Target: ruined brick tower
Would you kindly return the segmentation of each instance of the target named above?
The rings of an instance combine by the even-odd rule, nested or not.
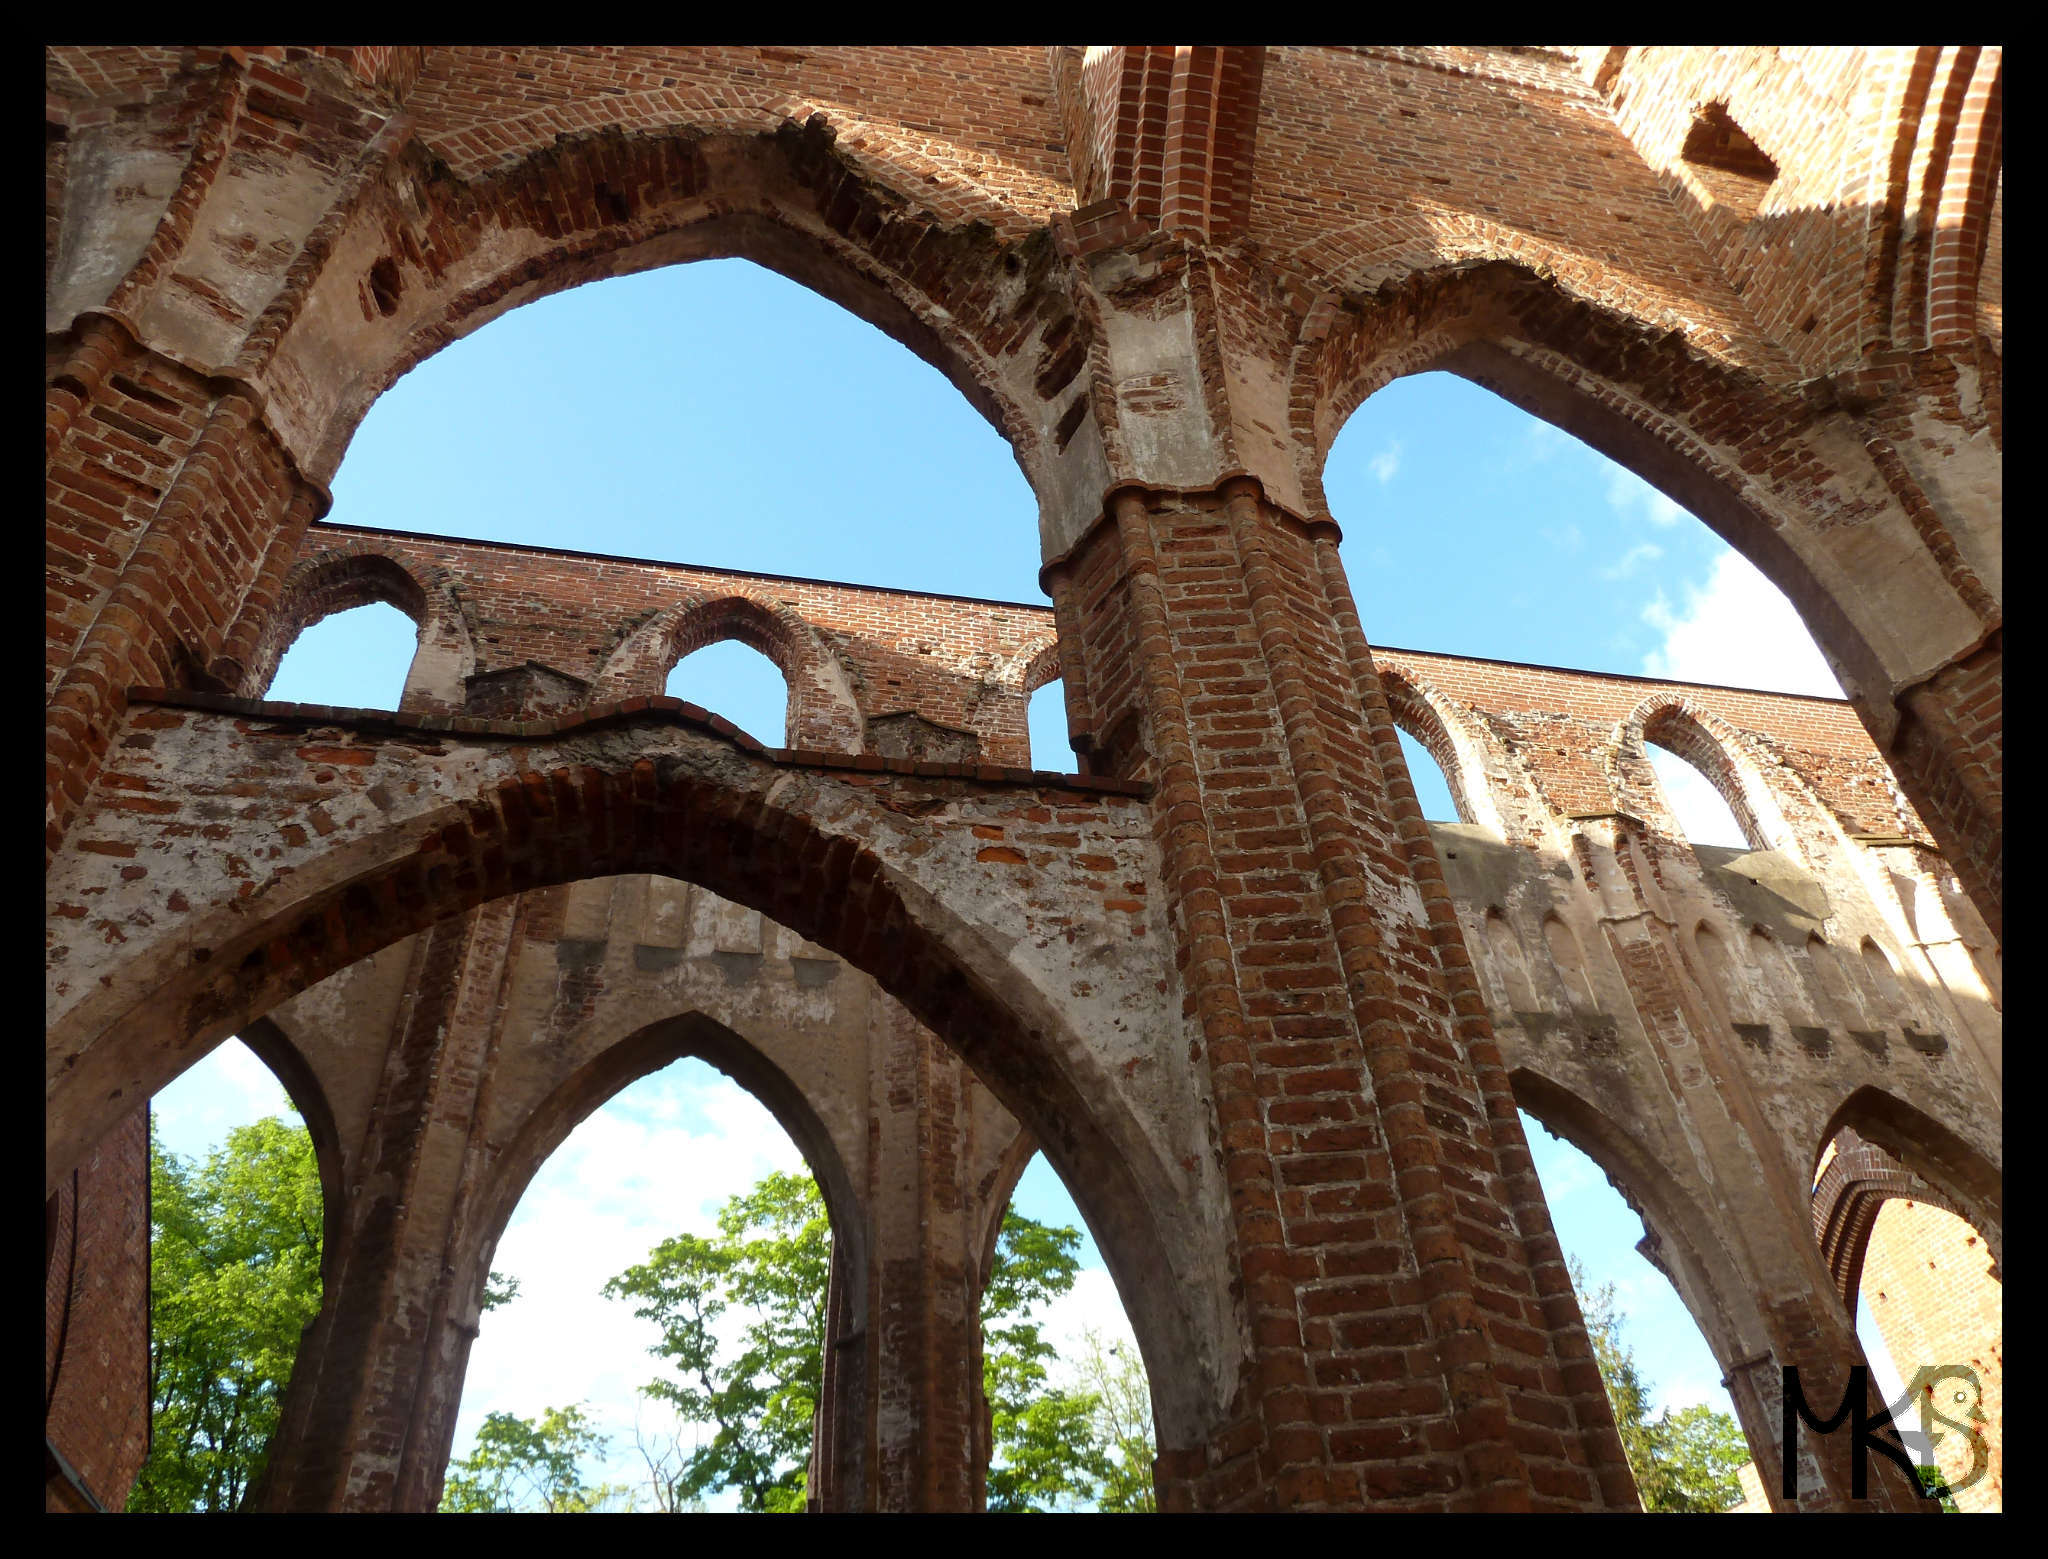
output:
[[[1111,1267],[1152,1374],[1164,1508],[1626,1509],[1635,1496],[1515,1110],[1577,1140],[1623,1188],[1725,1371],[1759,1467],[1777,1465],[1782,1367],[1830,1403],[1860,1355],[1848,1312],[1876,1205],[1891,1197],[1953,1211],[2000,1260],[2001,576],[2000,52],[1995,49],[861,49],[91,48],[47,54],[47,1446],[52,1507],[120,1504],[147,1434],[143,1104],[227,1035],[248,1038],[299,1100],[321,1158],[327,1217],[323,1312],[305,1337],[257,1504],[272,1509],[433,1509],[493,1244],[535,1167],[606,1096],[682,1054],[706,1056],[760,1096],[810,1157],[835,1220],[828,1371],[810,1488],[822,1508],[973,1509],[987,1465],[976,1306],[1002,1206],[1034,1150],[1067,1181]],[[745,256],[822,291],[934,362],[1009,441],[1038,498],[1048,611],[326,526],[327,485],[367,407],[409,366],[519,303],[581,282],[709,256]],[[1342,422],[1377,387],[1423,369],[1454,370],[1589,442],[1705,519],[1794,601],[1851,697],[1846,705],[1374,649],[1352,603],[1319,473]],[[262,704],[279,657],[308,623],[372,599],[412,615],[420,645],[397,712]],[[735,636],[769,654],[792,688],[782,748],[658,694],[681,654]],[[1656,792],[1646,741],[1689,757],[1728,797],[1752,848],[1692,850]],[[1080,776],[1027,771],[1024,699],[1059,677]],[[1463,820],[1431,828],[1416,808],[1396,729],[1443,762]],[[1841,1437],[1802,1438],[1802,1506],[1854,1506]],[[1885,1463],[1864,1504],[1916,1503]],[[1814,1188],[1826,1148],[1858,1173]]]

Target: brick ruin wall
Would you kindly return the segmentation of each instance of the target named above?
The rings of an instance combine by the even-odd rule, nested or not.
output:
[[[1430,830],[1522,1107],[1593,1155],[1646,1220],[1645,1253],[1675,1280],[1724,1365],[1739,1359],[1756,1326],[1701,1252],[1772,1216],[1769,1202],[1700,1158],[1692,1103],[1701,1088],[1751,1099],[1775,1161],[1728,1166],[1750,1176],[1804,1173],[1853,1099],[1868,1090],[1903,1095],[1967,1138],[1987,1107],[1981,1064],[1997,1054],[1997,953],[1851,712],[1841,702],[1383,649],[1374,652],[1396,721],[1443,766],[1461,815]],[[759,1092],[807,1152],[866,1271],[840,1281],[833,1318],[861,1355],[851,1385],[834,1375],[836,1425],[820,1434],[820,1489],[902,1509],[926,1475],[922,1442],[881,1444],[887,1393],[943,1396],[963,1446],[987,1445],[971,1296],[1009,1191],[1036,1143],[935,1037],[844,959],[750,909],[662,877],[602,877],[500,900],[466,917],[458,962],[430,975],[431,934],[397,940],[262,1018],[263,1051],[308,1099],[330,1187],[355,1187],[407,1114],[387,1090],[406,1047],[474,1044],[491,1080],[473,1150],[442,1186],[438,1223],[425,1184],[412,1189],[419,1249],[466,1248],[472,1313],[499,1229],[544,1154],[609,1093],[680,1054],[705,1055]],[[564,725],[591,715],[601,691],[640,704],[656,698],[670,664],[703,642],[740,637],[773,657],[791,681],[788,727],[895,746],[889,769],[998,773],[984,759],[1025,759],[1024,709],[1057,640],[1050,610],[345,527],[312,528],[270,631],[278,651],[324,615],[384,599],[414,616],[419,641],[400,707],[478,734]],[[1652,737],[1688,758],[1724,792],[1755,850],[1689,846],[1642,756]],[[186,766],[159,747],[191,714],[137,712],[114,804],[146,791],[153,822]],[[885,1141],[907,1130],[925,1160],[957,1166],[941,1206],[895,1210],[884,1190]],[[300,710],[298,741],[330,784],[353,769],[348,710]],[[1735,1040],[1710,1059],[1659,1039],[1662,1008],[1702,1000]],[[414,997],[431,989],[452,1005],[471,980],[496,994],[481,1030]],[[956,1505],[976,1502],[985,1449],[934,1472]],[[430,1374],[438,1437],[446,1439],[461,1388],[460,1361]],[[139,1347],[147,1317],[133,1294],[106,1361]],[[1648,919],[1678,958],[1662,964],[1615,929]],[[1113,783],[1143,788],[1155,766],[1137,743]],[[146,860],[96,831],[90,859]],[[1746,1283],[1785,1253],[1763,1251],[1733,1264]],[[1031,838],[978,827],[1000,853]],[[968,1146],[931,1144],[956,1119]],[[254,714],[259,706],[216,696],[201,704]],[[932,1349],[930,1330],[949,1314],[952,1340]]]
[[[132,1465],[140,1100],[211,1044],[391,946],[484,983],[525,945],[513,893],[551,904],[583,877],[686,877],[875,981],[904,1014],[866,1053],[938,1122],[983,1118],[959,1059],[1076,1188],[1154,1368],[1167,1506],[1508,1509],[1627,1506],[1632,1490],[1512,1104],[1573,1136],[1643,1208],[1649,1240],[1714,1347],[1765,1466],[1783,1362],[1833,1381],[1859,1357],[1837,1276],[1880,1184],[1957,1208],[1997,1248],[2002,823],[2002,51],[1991,49],[1126,47],[989,50],[66,46],[46,51],[48,1116],[49,1253],[52,1499],[121,1486]],[[385,385],[447,343],[549,290],[714,255],[751,258],[844,304],[941,370],[1008,441],[1037,496],[1050,612],[880,596],[878,592],[316,527],[354,427]],[[1585,440],[1696,513],[1787,593],[1851,696],[1846,706],[1369,649],[1338,560],[1321,467],[1349,413],[1393,377],[1452,370]],[[344,1283],[293,1389],[274,1508],[413,1508],[431,1502],[470,1300],[427,1259],[437,1228],[373,1197],[332,1233],[423,1308],[399,1329]],[[965,1270],[991,1136],[933,1129],[914,1150],[948,1208],[937,1244],[838,1278],[901,1318],[836,1384],[816,1480],[837,1506],[972,1504],[972,1454],[923,1458],[865,1425],[974,1419],[959,1346]],[[421,642],[396,715],[253,705],[304,623],[370,598],[407,610]],[[489,1155],[408,1123],[476,1117],[472,1068],[420,1090],[432,1029],[394,1017],[381,1104],[358,1145],[465,1204]],[[781,751],[656,695],[675,657],[722,636],[767,652],[792,690]],[[1641,755],[1647,740],[1701,766],[1750,835],[1745,852],[1686,846]],[[1059,675],[1081,778],[1025,773],[1024,695]],[[1888,1474],[1861,1500],[1836,1446],[1805,1438],[1803,1507],[1910,1504]],[[1850,1134],[1895,1166],[1826,1208],[1812,1198],[1814,1156]],[[1404,727],[1445,763],[1462,822],[1425,826],[1395,739]],[[457,977],[452,1044],[490,1055],[495,1031]],[[617,910],[593,968],[638,968]],[[319,1093],[279,1019],[271,1062]],[[855,1217],[912,1229],[926,1210],[878,1202]]]

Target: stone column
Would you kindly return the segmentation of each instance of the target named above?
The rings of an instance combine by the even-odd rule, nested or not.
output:
[[[471,1165],[482,1098],[500,1031],[498,1011],[523,900],[507,898],[434,928],[417,939],[406,981],[408,996],[384,1061],[381,1080],[334,1247],[323,1255],[323,1308],[302,1344],[264,1476],[247,1504],[265,1510],[431,1510],[438,1500],[474,1324],[479,1273],[454,1271],[452,1245],[472,1184]]]
[[[972,1511],[985,1506],[988,1457],[988,1409],[983,1393],[981,1307],[983,1245],[1003,1210],[988,1200],[1009,1191],[997,1169],[1018,1128],[954,1054],[892,1000],[875,1003],[870,1053],[868,1204],[872,1229],[869,1327],[863,1368],[870,1393],[869,1491],[862,1508],[890,1511]]]

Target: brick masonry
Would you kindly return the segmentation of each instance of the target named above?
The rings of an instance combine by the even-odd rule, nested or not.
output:
[[[1816,1157],[1846,1127],[1952,1201],[1994,1246],[1999,1237],[2000,586],[1999,50],[1264,49],[1149,46],[1099,50],[57,48],[48,59],[48,811],[51,899],[49,1194],[196,1054],[368,957],[415,945],[449,1014],[395,1019],[387,1055],[464,1057],[423,1093],[409,1059],[357,1140],[452,1192],[432,1121],[490,1074],[491,1027],[462,1006],[523,943],[519,904],[590,878],[677,877],[771,919],[874,980],[910,1023],[889,1044],[935,1186],[968,1183],[958,1056],[1078,1192],[1151,1360],[1168,1507],[1589,1508],[1633,1497],[1513,1106],[1573,1134],[1644,1207],[1652,1244],[1724,1361],[1752,1443],[1767,1448],[1776,1360],[1838,1374],[1857,1354],[1809,1205]],[[936,364],[1008,439],[1037,494],[1050,612],[316,525],[352,429],[384,385],[445,343],[547,290],[714,254],[747,256],[826,292]],[[1345,584],[1319,471],[1343,418],[1381,383],[1432,366],[1460,372],[1590,441],[1690,507],[1787,590],[1852,695],[1847,706],[1373,651]],[[344,1278],[272,1497],[283,1505],[413,1507],[431,1495],[465,1307],[388,1204],[340,1241],[446,1323],[431,1359],[388,1345]],[[878,1362],[833,1387],[847,1425],[892,1391],[956,1451],[920,1461],[833,1428],[819,1473],[834,1502],[973,1503],[962,1391]],[[413,614],[421,647],[395,715],[253,703],[305,623],[373,598]],[[676,657],[725,636],[769,653],[791,682],[788,747],[767,751],[655,691]],[[958,1356],[970,1215],[913,1265],[896,1358]],[[1657,797],[1646,740],[1700,765],[1753,834],[1748,852],[1693,851]],[[1023,773],[1025,695],[1061,675],[1081,779]],[[1419,815],[1394,733],[1405,725],[1445,762],[1470,817],[1432,829]],[[417,1379],[421,1417],[354,1442],[330,1430]],[[1820,1445],[1806,1503],[1851,1504],[1840,1459]]]

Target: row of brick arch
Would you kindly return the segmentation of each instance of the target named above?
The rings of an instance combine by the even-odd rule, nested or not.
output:
[[[335,613],[371,604],[391,605],[415,623],[417,646],[398,708],[407,713],[461,714],[472,705],[477,662],[476,634],[464,611],[455,574],[437,565],[410,566],[370,543],[344,542],[300,561],[284,578],[274,605],[248,611],[231,632],[226,651],[211,670],[216,684],[240,696],[262,697],[289,647],[308,629]],[[595,705],[661,694],[669,671],[683,658],[713,643],[736,640],[761,654],[781,672],[790,692],[785,736],[789,747],[840,752],[863,752],[865,719],[846,664],[819,630],[786,604],[738,593],[692,593],[674,601],[622,635],[608,652],[580,701]],[[1048,649],[1027,666],[1023,693],[1059,675],[1056,650]]]
[[[507,308],[584,281],[703,257],[750,257],[842,303],[937,365],[1007,438],[1040,499],[1103,487],[1117,461],[1071,440],[1093,394],[1105,442],[1117,440],[1112,391],[1080,382],[1089,331],[1059,282],[1039,220],[927,166],[905,143],[832,104],[748,91],[728,100],[663,101],[664,127],[629,136],[582,107],[552,144],[512,139],[458,179],[402,138],[366,161],[359,209],[334,214],[349,230],[329,267],[295,278],[254,327],[235,371],[319,386],[291,426],[272,430],[312,482],[331,476],[361,416],[387,385],[426,356]],[[1833,574],[1806,504],[1827,489],[1825,462],[1805,446],[1778,460],[1815,412],[1782,375],[1741,370],[1654,324],[1648,304],[1599,300],[1566,284],[1570,258],[1521,233],[1474,231],[1472,243],[1430,242],[1400,259],[1390,288],[1331,253],[1299,256],[1303,305],[1284,350],[1292,478],[1266,472],[1272,501],[1313,517],[1327,513],[1320,472],[1339,427],[1364,398],[1393,377],[1437,367],[1462,374],[1594,444],[1684,503],[1785,589],[1843,673],[1883,746],[1899,723],[1889,699],[1903,669],[1883,625]],[[1928,532],[1926,553],[1894,560],[1926,574],[1926,617],[1955,642],[1996,631],[1998,609],[1894,456],[1883,479]],[[1935,205],[1970,235],[1986,231],[1997,190],[1997,56],[1968,80],[1969,122],[1982,130]],[[294,327],[317,289],[361,291],[366,327],[344,339]],[[1981,897],[1980,856],[1995,856],[1996,819],[1962,808],[1970,846],[1951,851]],[[1883,126],[1917,124],[1927,95],[1905,91]],[[1974,270],[1960,261],[1939,263],[1943,304]],[[1954,139],[1956,115],[1942,114],[1932,131]],[[1995,380],[1995,351],[1977,369]]]
[[[884,162],[850,161],[825,117],[712,154],[729,113],[668,135],[569,138],[468,185],[442,187],[427,169],[407,170],[390,205],[390,265],[421,282],[391,318],[360,334],[306,469],[331,472],[360,417],[385,386],[433,351],[507,307],[587,280],[692,258],[748,256],[849,307],[936,364],[1006,436],[1040,497],[1072,484],[1054,475],[1081,392],[1072,388],[1080,364],[1053,376],[1034,354],[1082,329],[1048,281],[1050,256],[1032,240],[985,227],[953,235],[922,205],[869,182]],[[1340,288],[1305,316],[1288,364],[1296,492],[1270,495],[1283,505],[1326,516],[1320,471],[1339,428],[1364,398],[1394,377],[1440,367],[1467,377],[1584,439],[1670,493],[1752,560],[1793,600],[1855,688],[1889,689],[1883,655],[1791,539],[1807,528],[1791,488],[1755,481],[1747,472],[1785,428],[1810,421],[1811,410],[1785,392],[1544,278],[1522,257],[1527,241],[1500,234],[1500,254],[1483,264],[1418,255],[1410,279],[1356,307]],[[725,190],[730,164],[755,168],[744,189]],[[1965,567],[1950,583],[1972,600],[1982,593]],[[486,243],[496,233],[519,233],[516,245]],[[750,133],[762,128],[758,113],[740,115]]]
[[[1753,850],[1787,849],[1794,839],[1785,804],[1825,812],[1825,805],[1792,771],[1774,763],[1769,778],[1741,732],[1688,696],[1656,691],[1614,726],[1598,757],[1614,803],[1666,838],[1683,838],[1649,766],[1646,748],[1654,744],[1674,753],[1702,775],[1726,803]],[[1481,720],[1415,674],[1399,667],[1381,666],[1381,678],[1396,724],[1427,751],[1442,771],[1461,822],[1483,826],[1505,838],[1528,837],[1541,813],[1525,804],[1538,801],[1540,790],[1519,759],[1489,734]],[[1507,776],[1505,786],[1487,782],[1489,770]]]
[[[860,1333],[866,1325],[869,1226],[860,1192],[818,1114],[818,1103],[742,1034],[703,1013],[689,1010],[619,1035],[557,1087],[526,1119],[494,1164],[477,1216],[465,1226],[462,1249],[449,1252],[449,1266],[472,1291],[452,1300],[472,1313],[481,1298],[491,1253],[534,1175],[577,1126],[630,1085],[686,1057],[705,1060],[762,1103],[797,1145],[824,1194],[834,1236],[834,1302],[846,1333]],[[1928,1203],[1964,1217],[1985,1234],[1994,1262],[2000,1260],[2001,1227],[1998,1172],[1958,1138],[1894,1094],[1864,1086],[1843,1099],[1831,1115],[1814,1156],[1821,1163],[1831,1143],[1839,1149],[1814,1184],[1813,1234],[1851,1318],[1863,1259],[1883,1201],[1898,1197]],[[1568,1085],[1529,1066],[1508,1077],[1516,1105],[1593,1159],[1646,1224],[1645,1254],[1671,1278],[1717,1357],[1730,1361],[1735,1337],[1758,1334],[1752,1299],[1709,1215],[1630,1129]],[[263,1018],[247,1026],[242,1038],[276,1075],[306,1122],[320,1172],[328,1253],[340,1248],[337,1225],[345,1194],[345,1152],[316,1072],[277,1023]],[[987,1280],[1003,1210],[1037,1147],[1022,1130],[1001,1159],[982,1236],[980,1282]],[[820,1427],[839,1443],[862,1435],[860,1423]],[[307,1342],[334,1319],[325,1308]],[[303,1432],[303,1425],[286,1424],[279,1433]],[[1154,1336],[1141,1322],[1141,1342]]]

